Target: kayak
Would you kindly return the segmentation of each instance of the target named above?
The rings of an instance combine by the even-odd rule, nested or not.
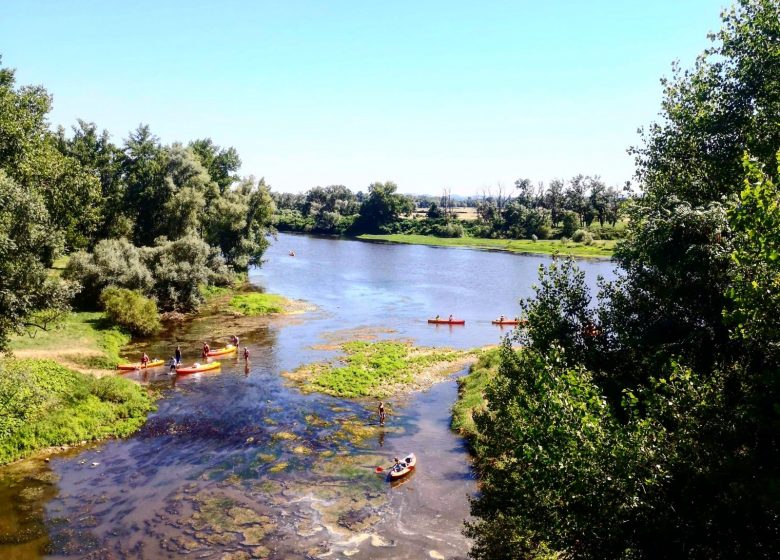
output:
[[[522,325],[526,324],[526,321],[522,320],[521,321],[513,320],[507,320],[501,321],[497,320],[493,320],[491,324],[502,325]]]
[[[388,476],[391,480],[395,480],[403,477],[411,472],[415,468],[416,464],[416,457],[413,452],[411,453],[403,459],[400,463],[398,467],[393,467],[390,471]]]
[[[465,320],[459,319],[447,320],[449,319],[428,319],[428,324],[442,324],[461,325],[465,325]]]
[[[118,364],[117,367],[118,370],[129,371],[140,369],[146,369],[158,367],[164,365],[165,361],[161,359],[157,360],[152,360],[148,362],[145,366],[141,363],[134,363]]]
[[[213,363],[201,364],[193,364],[193,366],[187,367],[178,368],[177,371],[178,374],[188,374],[206,371],[217,369],[221,366],[220,362],[211,362]]]
[[[224,355],[232,353],[238,349],[233,345],[229,345],[222,348],[209,351],[207,354],[208,357],[212,357]]]

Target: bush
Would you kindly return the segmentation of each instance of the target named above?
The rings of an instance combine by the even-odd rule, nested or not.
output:
[[[531,238],[540,239],[548,239],[551,234],[551,227],[547,224],[542,224],[536,229],[536,233]]]
[[[143,251],[124,239],[107,239],[99,242],[92,253],[78,252],[72,255],[63,273],[63,278],[78,282],[82,287],[76,302],[81,308],[94,308],[104,288],[110,285],[137,291],[147,295],[154,287],[154,279],[144,260]]]
[[[116,287],[109,287],[102,291],[100,299],[108,317],[116,324],[126,329],[132,334],[147,336],[158,332],[161,327],[158,310],[154,301],[135,291]]]
[[[578,243],[582,242],[585,237],[587,233],[586,231],[582,229],[577,229],[571,236],[571,240]]]
[[[463,227],[459,224],[451,222],[441,226],[437,226],[435,229],[435,234],[440,237],[453,238],[458,238],[463,236]]]
[[[580,227],[581,223],[578,215],[574,212],[568,210],[564,211],[562,219],[562,226],[561,235],[568,238],[572,237],[576,230]]]

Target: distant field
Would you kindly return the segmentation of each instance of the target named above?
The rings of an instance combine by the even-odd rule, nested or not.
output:
[[[541,240],[537,241],[527,240],[488,239],[467,237],[459,238],[444,238],[432,236],[395,234],[389,235],[379,235],[366,234],[358,236],[362,240],[412,244],[497,250],[519,253],[540,254],[550,254],[557,253],[579,257],[587,257],[604,258],[611,257],[616,241],[606,240],[595,241],[590,245],[568,241],[564,243],[560,240]]]
[[[460,208],[454,208],[453,212],[456,218],[460,220],[476,220],[478,216],[475,207],[464,207]],[[418,219],[426,217],[427,213],[427,209],[418,209],[414,212],[413,216]]]

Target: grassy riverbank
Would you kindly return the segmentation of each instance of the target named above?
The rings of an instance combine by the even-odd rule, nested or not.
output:
[[[119,377],[98,378],[69,369],[51,360],[6,358],[0,361],[0,465],[29,455],[42,449],[114,437],[124,437],[136,431],[145,421],[147,413],[154,407],[145,389],[132,382]]]
[[[517,240],[509,239],[496,239],[465,237],[457,238],[446,238],[424,235],[390,234],[386,235],[365,234],[358,236],[358,239],[370,241],[379,241],[395,243],[467,248],[497,250],[523,254],[552,254],[557,253],[579,257],[606,258],[611,257],[616,241],[614,240],[603,240],[595,241],[589,245],[568,241],[564,242],[560,240],[543,240],[535,241],[528,239]]]
[[[491,349],[481,354],[477,362],[471,366],[469,374],[458,379],[459,391],[458,399],[452,408],[452,416],[451,427],[470,442],[475,447],[477,431],[473,418],[474,413],[484,408],[486,404],[484,393],[491,379],[496,375],[500,362],[500,349]]]
[[[280,295],[259,292],[246,281],[234,287],[201,287],[201,293],[206,301],[199,314],[210,315],[224,313],[248,317],[255,317],[264,315],[297,313],[302,311],[303,307],[301,302],[290,300]]]
[[[65,316],[63,320],[46,331],[36,331],[33,336],[17,336],[12,339],[11,347],[14,357],[30,359],[52,359],[72,369],[85,373],[91,373],[98,376],[104,375],[109,370],[114,371],[117,363],[121,361],[120,354],[121,348],[130,342],[130,336],[109,322],[103,312],[72,312]]]
[[[284,375],[298,384],[306,391],[316,391],[340,397],[356,398],[361,397],[381,398],[424,388],[465,366],[476,358],[476,352],[439,348],[417,347],[408,342],[398,341],[380,341],[374,342],[352,341],[340,344],[339,349],[345,354],[339,360],[308,364]]]

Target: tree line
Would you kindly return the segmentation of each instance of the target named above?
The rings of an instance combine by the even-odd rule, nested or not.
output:
[[[587,176],[579,174],[568,181],[554,179],[547,185],[542,182],[535,184],[530,179],[518,179],[511,190],[500,184],[494,189],[485,189],[481,196],[456,199],[447,188],[440,197],[399,195],[395,183],[375,183],[368,187],[368,193],[353,191],[342,185],[313,188],[303,194],[272,193],[277,209],[275,224],[280,230],[355,235],[362,233],[414,233],[456,237],[463,236],[513,238],[548,238],[554,235],[570,238],[581,228],[589,228],[597,221],[602,231],[609,225],[614,230],[628,198],[627,191],[608,186],[597,176]],[[476,220],[458,220],[454,209],[468,206],[476,209]],[[416,210],[425,210],[425,216],[420,220],[411,215]]]
[[[108,132],[80,119],[70,132],[61,127],[52,131],[48,120],[53,98],[42,86],[18,86],[13,69],[0,66],[0,351],[6,348],[10,334],[46,325],[74,302],[94,306],[98,300],[94,291],[107,285],[139,291],[144,297],[154,297],[163,310],[191,310],[200,302],[198,283],[226,283],[250,265],[259,263],[267,244],[266,236],[275,209],[267,185],[261,181],[236,176],[241,163],[236,149],[220,147],[207,138],[164,146],[147,125],[138,126],[120,145],[113,142]],[[73,255],[61,279],[47,272],[58,256]]]
[[[528,327],[503,343],[499,369],[486,391],[486,408],[475,415],[480,493],[471,501],[474,518],[466,531],[474,539],[473,558],[777,558],[780,548],[780,307],[780,5],[775,0],[741,0],[723,15],[723,26],[694,67],[665,81],[662,120],[644,131],[642,143],[634,149],[642,195],[630,206],[627,238],[616,246],[617,280],[602,283],[595,301],[574,261],[558,259],[541,271],[535,297],[521,302]]]

